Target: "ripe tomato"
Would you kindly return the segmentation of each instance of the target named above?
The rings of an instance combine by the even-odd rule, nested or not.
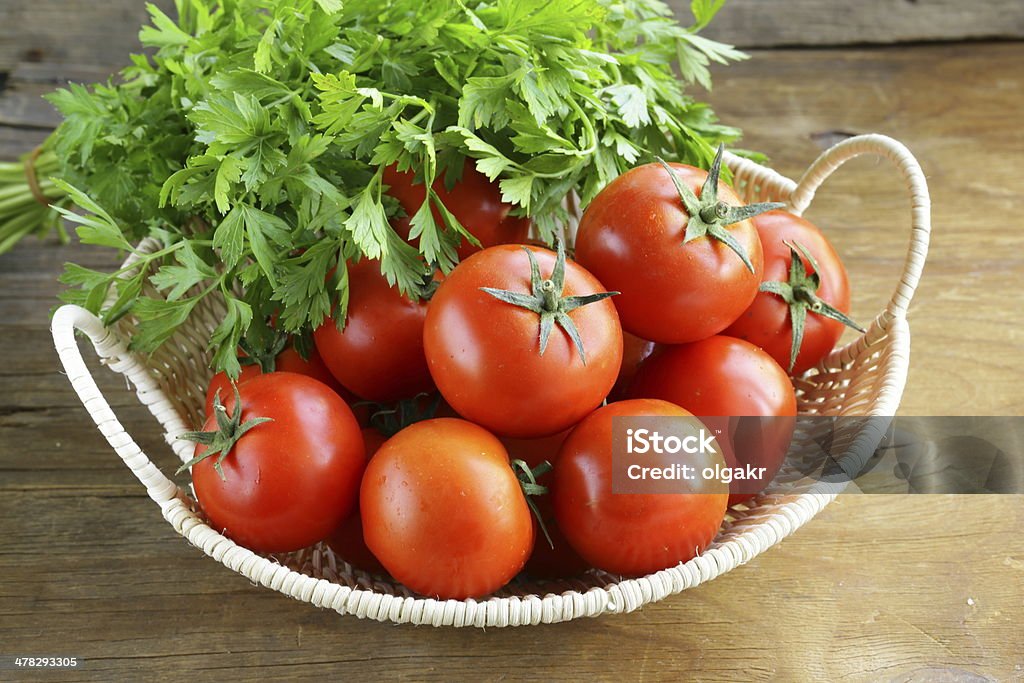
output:
[[[417,422],[438,417],[457,417],[453,410],[442,400],[438,393],[433,396],[422,395],[400,401],[394,406],[376,405],[378,411],[370,417],[371,427],[362,430],[368,462],[388,437]],[[375,574],[388,573],[367,547],[363,535],[361,516],[357,507],[355,513],[349,516],[327,540],[328,544],[337,555],[357,568]]]
[[[415,423],[389,439],[369,462],[360,490],[360,505],[365,543],[391,575],[417,593],[441,599],[462,599],[486,595],[504,586],[521,570],[533,546],[534,534],[532,518],[518,480],[510,466],[507,453],[496,437],[477,425],[455,418],[441,418]]]
[[[348,316],[343,333],[339,332],[333,319],[328,319],[313,333],[316,347],[330,371],[341,384],[361,398],[381,402],[394,401],[434,389],[423,351],[423,328],[427,308],[426,301],[411,301],[389,284],[381,273],[378,261],[364,260],[348,266],[349,288]]]
[[[483,248],[502,244],[521,243],[526,240],[530,227],[529,219],[509,216],[512,205],[502,202],[500,189],[497,183],[492,183],[482,174],[477,171],[468,158],[464,163],[462,176],[449,192],[445,187],[443,177],[437,177],[432,186],[442,202],[455,217],[481,244]],[[414,183],[415,175],[412,171],[400,172],[394,165],[384,169],[383,182],[390,187],[386,192],[397,199],[408,216],[392,220],[392,224],[398,234],[407,240],[410,232],[410,219],[420,208],[427,196],[423,183]],[[456,249],[460,260],[481,249],[464,239]],[[431,207],[437,226],[444,226],[439,210]]]
[[[334,532],[326,539],[326,543],[339,558],[359,569],[372,574],[386,574],[386,570],[367,547],[363,536],[362,519],[357,505],[354,513],[348,516]],[[366,460],[370,460],[387,438],[375,429],[365,428],[362,433],[365,448]]]
[[[795,392],[787,374],[766,352],[748,342],[722,335],[689,344],[663,347],[641,364],[630,393],[633,398],[657,398],[675,403],[703,419],[709,428],[724,432],[717,437],[730,467],[742,466],[765,467],[764,476],[750,480],[733,480],[731,487],[730,505],[749,499],[768,484],[781,466],[792,438],[797,408]]]
[[[574,551],[561,531],[554,516],[551,493],[532,497],[533,502],[550,538],[550,543],[538,526],[535,531],[536,539],[533,550],[524,568],[525,573],[534,578],[546,579],[569,578],[577,576],[589,569],[589,565]],[[537,439],[519,439],[505,438],[501,439],[512,459],[523,460],[530,468],[536,468],[546,461],[553,464],[562,444],[571,430],[567,430],[554,435]],[[538,477],[537,483],[543,486],[550,486],[552,475],[550,471]]]
[[[446,401],[461,415],[503,436],[527,438],[549,435],[566,429],[598,406],[613,386],[622,361],[622,335],[615,309],[602,285],[583,268],[544,248],[505,245],[492,247],[470,257],[449,274],[431,299],[424,331],[424,345],[431,374]],[[578,346],[570,336],[578,331]]]
[[[555,462],[550,493],[559,527],[577,552],[593,566],[617,574],[636,576],[653,572],[687,561],[705,549],[720,528],[727,507],[728,487],[716,479],[695,478],[688,493],[612,493],[613,467],[613,418],[645,416],[688,417],[690,413],[666,401],[641,399],[616,402],[598,409],[579,424],[564,443]],[[717,453],[672,456],[675,461],[697,467],[698,473],[705,467],[725,466],[722,455]]]
[[[765,253],[765,266],[762,278],[765,283],[749,308],[726,330],[726,334],[751,342],[765,350],[783,367],[798,376],[824,359],[835,346],[843,332],[844,324],[859,329],[848,317],[850,309],[850,290],[846,269],[833,247],[817,227],[805,219],[783,211],[773,211],[753,218]],[[804,256],[794,261],[794,248],[807,251],[814,261]],[[798,334],[794,344],[794,320]]]
[[[288,346],[277,355],[274,366],[275,371],[306,375],[323,383],[340,395],[350,404],[358,399],[342,387],[332,375],[315,349],[310,349],[308,359],[304,359],[293,346]],[[205,412],[206,416],[212,415],[214,399],[219,390],[222,401],[226,400],[232,393],[230,378],[223,371],[215,374],[211,380],[206,393]],[[243,365],[236,383],[240,384],[262,373],[260,366],[256,364]]]
[[[731,188],[717,182],[720,155],[710,174],[697,168],[680,164],[665,165],[654,163],[636,167],[612,181],[588,206],[578,228],[575,258],[605,285],[622,293],[614,300],[625,330],[639,337],[661,343],[683,343],[707,337],[725,330],[750,304],[758,290],[763,267],[761,246],[755,227],[745,216],[782,205],[758,205],[737,209],[742,204]]]
[[[236,414],[234,393],[223,404],[236,419],[211,447],[198,442],[191,470],[195,494],[212,527],[223,532],[238,543],[256,552],[288,552],[302,549],[328,536],[353,509],[365,463],[363,440],[351,410],[339,396],[319,381],[293,373],[275,372],[256,376],[238,388],[242,410]],[[204,425],[209,434],[218,430],[217,416],[211,416]],[[253,418],[270,418],[268,422],[245,428]],[[225,444],[227,449],[205,456]]]
[[[623,361],[616,382],[609,396],[610,401],[620,400],[628,395],[629,388],[642,361],[651,355],[657,347],[654,343],[640,338],[627,332],[623,332]]]

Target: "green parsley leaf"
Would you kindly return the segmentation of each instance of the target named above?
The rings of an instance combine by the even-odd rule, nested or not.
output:
[[[472,225],[463,225],[433,189],[409,217],[412,247],[390,225],[400,209],[381,182],[383,166],[412,171],[428,186],[440,178],[450,188],[468,159],[499,188],[515,215],[529,216],[540,238],[551,242],[569,223],[565,197],[574,194],[582,208],[618,174],[658,156],[707,167],[719,142],[735,141],[739,131],[719,123],[710,108],[688,92],[690,84],[711,87],[708,65],[746,58],[734,48],[699,36],[725,0],[692,0],[693,25],[682,27],[661,0],[388,0],[178,0],[176,20],[149,4],[150,23],[139,34],[150,55],[134,55],[115,81],[86,87],[72,84],[48,97],[65,118],[36,164],[62,180],[45,183],[57,211],[0,215],[0,251],[27,232],[52,228],[60,215],[77,224],[82,241],[128,252],[144,237],[155,237],[164,247],[140,258],[140,268],[107,275],[69,264],[62,279],[72,289],[61,296],[113,320],[131,313],[139,322],[133,348],[148,353],[170,338],[204,296],[223,297],[227,312],[210,336],[214,367],[238,373],[237,345],[249,335],[254,344],[275,315],[279,327],[302,338],[331,315],[343,327],[349,295],[346,262],[363,257],[378,260],[383,276],[407,295],[417,295],[428,267],[455,268],[459,241],[475,242]]]

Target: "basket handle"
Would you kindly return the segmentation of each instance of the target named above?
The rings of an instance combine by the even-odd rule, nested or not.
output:
[[[138,360],[134,358],[118,335],[104,326],[101,320],[83,308],[75,305],[65,305],[56,310],[52,320],[51,331],[60,361],[75,391],[100,431],[136,477],[146,488],[149,497],[162,506],[175,499],[179,493],[179,488],[153,464],[120,423],[101,392],[85,362],[75,337],[75,330],[83,332],[90,340],[99,356],[110,364],[112,368],[126,376],[137,389],[138,395],[165,426],[178,427],[172,422],[181,420],[167,402],[154,378]],[[176,433],[184,431],[186,426],[182,423]]]
[[[833,146],[818,157],[802,176],[790,197],[789,204],[794,214],[801,215],[808,208],[818,188],[828,177],[848,160],[866,154],[873,154],[893,162],[898,168],[911,195],[912,205],[912,228],[909,248],[899,283],[885,310],[880,313],[869,330],[868,336],[883,334],[892,318],[905,315],[918,284],[926,259],[931,231],[930,198],[925,176],[918,161],[902,143],[884,135],[868,134],[849,138]]]

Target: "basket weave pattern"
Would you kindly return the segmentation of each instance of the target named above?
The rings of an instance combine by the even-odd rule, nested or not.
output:
[[[781,485],[799,475],[784,467],[773,485],[747,505],[732,508],[715,542],[699,557],[641,578],[625,579],[595,570],[576,580],[531,583],[517,580],[488,599],[442,601],[417,597],[400,584],[353,569],[321,544],[289,555],[264,557],[240,546],[207,525],[192,496],[162,473],[119,423],[88,370],[75,339],[76,329],[88,337],[104,365],[126,377],[164,430],[164,437],[182,463],[190,458],[193,445],[175,437],[201,423],[205,390],[210,375],[207,339],[224,314],[222,302],[206,296],[168,343],[147,358],[131,353],[127,347],[134,321],[127,317],[108,329],[94,316],[78,306],[62,306],[53,317],[52,335],[68,378],[103,435],[143,485],[173,528],[206,554],[254,582],[306,602],[362,618],[439,626],[501,627],[558,622],[612,612],[628,612],[714,578],[746,562],[793,532],[834,499],[843,486],[824,482]],[[800,414],[894,416],[906,381],[909,359],[909,329],[904,316],[924,265],[930,229],[930,202],[924,176],[916,160],[902,144],[878,134],[851,138],[826,151],[796,183],[767,168],[729,154],[725,158],[744,201],[783,201],[798,215],[808,207],[821,183],[849,158],[873,153],[897,164],[912,198],[912,235],[902,275],[891,301],[859,338],[832,353],[820,366],[796,381]],[[148,240],[139,245],[138,254],[146,254],[158,245]],[[133,253],[126,266],[139,259]]]

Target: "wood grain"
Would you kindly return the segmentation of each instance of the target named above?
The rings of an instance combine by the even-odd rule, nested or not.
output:
[[[981,2],[965,2],[961,0],[858,0],[850,2],[831,0],[729,0],[704,35],[745,47],[848,45],[993,38],[1019,38],[1024,36],[1024,5],[1018,0],[985,0]],[[669,0],[684,24],[690,20],[689,0]]]
[[[127,54],[141,50],[137,37],[139,28],[149,20],[144,3],[137,0],[107,0],[103,2],[94,2],[87,0],[4,0],[0,5],[0,71],[7,71],[20,62],[57,62],[69,64],[98,64],[113,68],[127,64]],[[169,12],[174,5],[173,0],[155,0],[154,4]]]
[[[0,451],[0,654],[56,653],[85,657],[83,670],[34,674],[31,680],[276,680],[412,678],[418,680],[832,680],[855,681],[1018,680],[1024,677],[1024,639],[1018,622],[1024,603],[1024,507],[1020,496],[843,496],[797,534],[742,568],[637,613],[546,627],[482,631],[400,627],[360,621],[310,607],[258,587],[203,556],[175,534],[96,430],[59,370],[46,327],[61,263],[69,259],[97,269],[116,265],[116,255],[78,245],[62,248],[29,240],[0,260]],[[932,185],[935,231],[929,263],[911,313],[912,365],[903,414],[1020,414],[1024,405],[1024,339],[1012,315],[1022,309],[1024,236],[1014,223],[990,220],[969,207],[972,199],[994,214],[1024,205],[1018,113],[1024,106],[1024,45],[984,45],[757,53],[752,61],[719,73],[712,98],[723,118],[747,130],[747,145],[767,152],[780,172],[797,175],[822,147],[848,133],[883,132],[903,140],[919,156]],[[888,296],[899,268],[909,223],[907,200],[893,169],[866,159],[846,166],[822,191],[810,215],[829,232],[851,269],[856,317],[871,318]],[[167,469],[173,461],[152,420],[116,376],[92,363],[98,380],[124,424],[154,460]]]

